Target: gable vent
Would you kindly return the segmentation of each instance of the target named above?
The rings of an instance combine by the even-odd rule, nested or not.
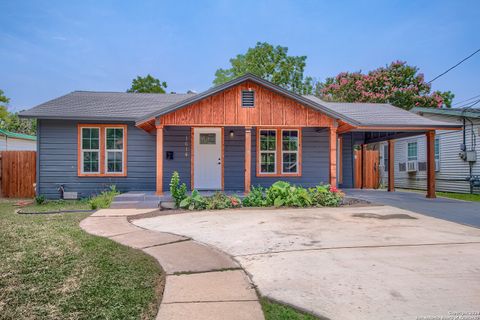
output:
[[[242,90],[242,107],[254,107],[254,91],[252,90]]]

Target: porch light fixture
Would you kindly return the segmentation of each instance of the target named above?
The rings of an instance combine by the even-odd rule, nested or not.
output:
[[[233,138],[234,136],[234,131],[232,130],[230,130],[229,133],[230,138]]]

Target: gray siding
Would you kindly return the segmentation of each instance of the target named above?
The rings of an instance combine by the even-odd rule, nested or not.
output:
[[[308,187],[314,186],[318,184],[324,184],[329,182],[329,150],[328,129],[304,128],[302,131],[302,175],[299,177],[256,177],[256,170],[257,157],[256,152],[256,131],[252,129],[252,185],[268,186],[279,180],[287,181],[291,183]]]
[[[343,139],[342,157],[343,161],[342,160],[343,182],[338,186],[341,188],[353,188],[354,184],[354,179],[353,172],[354,168],[353,149],[353,137],[351,133],[342,135]]]
[[[50,198],[59,198],[58,186],[63,183],[67,191],[76,191],[83,197],[98,193],[114,183],[120,191],[141,190],[155,190],[155,170],[156,166],[155,155],[155,137],[135,127],[132,123],[128,125],[127,155],[128,159],[127,177],[77,177],[77,127],[78,121],[52,120],[39,120],[39,126],[38,147],[39,151],[38,160],[38,192]],[[84,121],[80,123],[90,123]]]
[[[231,191],[240,191],[244,190],[244,176],[245,146],[245,129],[238,127],[226,127],[224,130],[224,189]],[[234,131],[234,136],[230,138],[230,131]]]
[[[164,167],[163,184],[163,191],[169,191],[169,185],[173,171],[178,171],[180,176],[181,182],[185,183],[190,190],[191,168],[191,127],[166,127],[164,130],[164,146],[163,163]],[[166,160],[166,151],[174,151],[174,160]],[[156,161],[155,146],[154,148],[152,157],[154,164]],[[156,169],[153,172],[154,179],[156,175]],[[155,140],[156,136],[152,136]]]

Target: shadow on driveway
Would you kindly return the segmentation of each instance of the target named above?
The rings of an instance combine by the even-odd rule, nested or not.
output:
[[[423,193],[409,192],[400,192],[402,191],[390,192],[379,190],[344,189],[347,196],[353,197],[369,201],[374,203],[392,206],[437,218],[475,227],[480,228],[480,202],[471,202],[445,198],[427,199]]]

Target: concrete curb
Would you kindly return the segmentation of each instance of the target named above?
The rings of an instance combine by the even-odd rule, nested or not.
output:
[[[81,221],[79,227],[91,234],[108,238],[119,243],[142,251],[154,257],[166,272],[166,281],[163,298],[156,319],[169,320],[197,319],[220,320],[226,319],[239,320],[264,320],[263,312],[254,287],[249,277],[236,260],[221,251],[183,236],[149,230],[131,224],[128,220],[129,215],[120,213],[116,215],[111,214],[112,209],[105,209],[111,211],[104,215],[101,210]],[[143,214],[137,211],[135,215]],[[123,209],[114,209],[120,211]]]

